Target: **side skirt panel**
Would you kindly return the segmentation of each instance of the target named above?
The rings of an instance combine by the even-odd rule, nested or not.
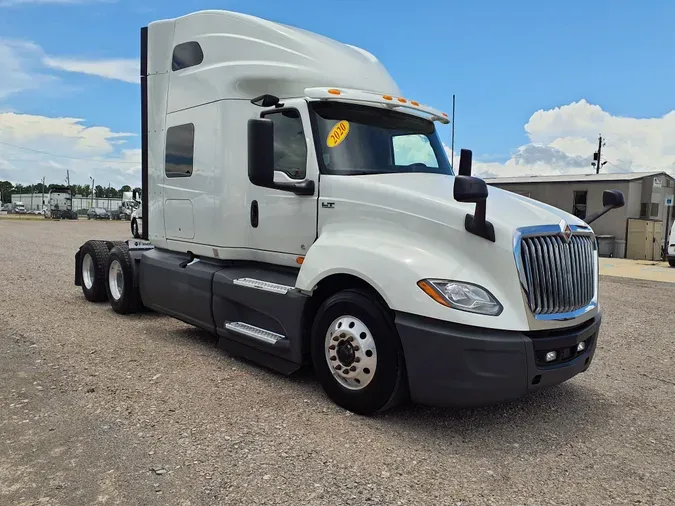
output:
[[[212,283],[215,273],[222,269],[222,266],[216,263],[199,260],[192,262],[189,255],[154,249],[144,252],[140,264],[140,274],[139,278],[141,297],[145,306],[158,312],[163,313],[208,331],[215,334],[215,326],[211,311],[212,289]]]
[[[213,278],[213,311],[220,347],[227,349],[237,348],[242,351],[235,343],[253,348],[248,350],[251,359],[260,362],[267,362],[265,355],[270,355],[270,360],[267,366],[287,374],[300,368],[305,361],[303,355],[303,316],[309,297],[294,289],[296,273],[282,270],[264,269],[259,266],[235,266],[219,271]],[[260,331],[260,337],[255,337],[253,332],[232,330],[232,323],[243,323],[272,334],[271,338]],[[277,358],[288,362],[283,368]]]
[[[232,262],[195,258],[187,254],[157,249],[139,252],[134,252],[142,301],[146,307],[209,331],[219,337],[218,347],[285,374],[291,374],[307,362],[303,352],[305,335],[303,325],[309,297],[294,288],[298,271],[264,264]]]

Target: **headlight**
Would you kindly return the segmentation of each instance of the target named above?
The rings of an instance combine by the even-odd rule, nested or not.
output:
[[[446,280],[430,279],[426,279],[418,282],[418,286],[428,295],[437,302],[448,307],[464,311],[492,316],[497,316],[502,312],[503,307],[489,291],[479,286],[470,283]]]

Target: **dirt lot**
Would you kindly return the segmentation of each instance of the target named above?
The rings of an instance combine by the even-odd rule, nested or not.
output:
[[[0,505],[85,505],[96,504],[147,505],[256,504],[335,505],[349,504],[414,505],[675,504],[675,285],[607,277],[600,284],[605,323],[592,369],[565,384],[510,404],[471,410],[447,410],[407,406],[376,418],[360,418],[335,407],[308,373],[289,379],[233,358],[215,348],[215,341],[207,334],[159,314],[119,317],[105,304],[88,304],[72,281],[75,249],[88,238],[126,239],[128,222],[28,222],[1,220],[0,231]]]

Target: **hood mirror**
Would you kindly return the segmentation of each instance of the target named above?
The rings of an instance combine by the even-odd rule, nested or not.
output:
[[[618,190],[605,190],[603,193],[603,210],[593,214],[585,219],[585,223],[589,224],[596,220],[608,212],[613,209],[620,208],[625,205],[625,200],[622,192]]]
[[[493,225],[486,220],[486,203],[488,196],[488,187],[484,180],[471,176],[472,154],[471,150],[461,149],[459,168],[459,173],[455,178],[453,189],[453,194],[456,201],[461,202],[476,203],[474,215],[467,214],[465,218],[465,228],[468,232],[495,243],[495,234]]]
[[[603,207],[610,207],[613,209],[623,207],[625,203],[624,197],[621,191],[617,190],[605,190],[603,193]]]

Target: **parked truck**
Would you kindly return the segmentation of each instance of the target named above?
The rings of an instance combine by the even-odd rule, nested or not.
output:
[[[47,202],[45,208],[45,218],[58,219],[77,219],[78,217],[76,212],[72,208],[72,194],[70,186],[55,186],[50,189]]]
[[[138,208],[138,202],[134,199],[133,192],[122,192],[122,200],[119,206],[115,210],[111,210],[110,214],[112,219],[121,220],[126,220],[131,221],[132,216],[134,211]]]
[[[136,203],[136,207],[132,213],[130,219],[131,234],[134,238],[139,239],[142,237],[143,223],[143,214],[142,209],[143,209],[141,197],[142,196],[138,195],[136,190],[134,190],[132,196],[133,199]]]
[[[75,281],[89,301],[109,301],[116,313],[125,314],[148,308],[217,334],[219,347],[288,375],[310,363],[328,396],[339,405],[358,414],[378,413],[405,399],[437,405],[475,405],[509,400],[567,380],[590,367],[600,330],[597,244],[589,222],[624,202],[621,192],[605,191],[603,212],[584,221],[564,211],[494,187],[471,175],[471,151],[462,149],[458,172],[450,166],[436,126],[449,123],[448,114],[404,96],[375,55],[306,31],[233,12],[203,11],[151,23],[141,30],[142,237],[123,244],[92,240],[82,245],[75,255]]]

